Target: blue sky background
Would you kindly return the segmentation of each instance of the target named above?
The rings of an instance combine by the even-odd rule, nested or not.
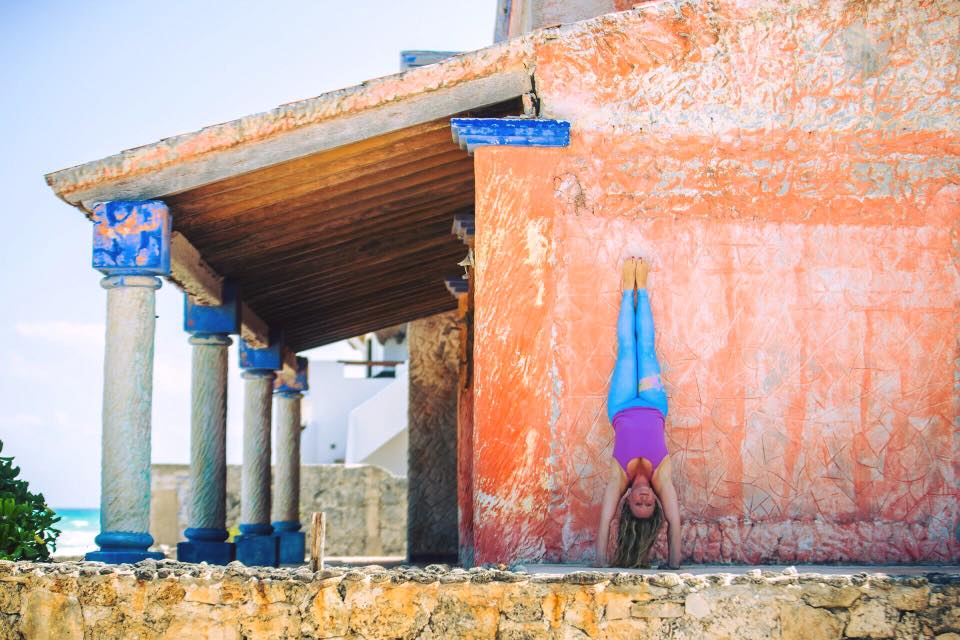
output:
[[[0,187],[4,233],[0,237],[0,300],[4,308],[0,329],[7,346],[0,349],[0,431],[4,455],[14,455],[24,478],[56,508],[99,505],[100,422],[105,295],[90,264],[91,227],[79,211],[56,199],[42,175],[164,138],[396,72],[401,49],[470,50],[490,45],[494,28],[495,0],[373,0],[349,2],[299,0],[190,2],[185,0],[84,2],[0,0]],[[188,462],[190,349],[182,329],[182,294],[168,283],[159,291],[154,392],[153,462]],[[242,402],[235,347],[231,351],[228,460],[239,464]],[[313,411],[322,411],[322,398],[316,390]],[[325,356],[339,358],[341,353],[326,349]]]

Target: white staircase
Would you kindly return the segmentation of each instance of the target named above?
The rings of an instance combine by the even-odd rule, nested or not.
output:
[[[407,422],[408,400],[408,370],[406,364],[396,366],[396,376],[393,382],[349,412],[345,463],[359,463],[379,465],[397,475],[405,476],[407,472]]]

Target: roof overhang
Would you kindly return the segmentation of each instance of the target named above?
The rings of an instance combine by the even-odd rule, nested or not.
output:
[[[99,201],[163,199],[173,215],[172,279],[202,303],[215,303],[224,278],[237,283],[250,316],[283,333],[287,346],[298,351],[456,307],[444,284],[444,277],[456,275],[467,248],[451,232],[454,214],[473,211],[473,161],[452,139],[449,120],[458,116],[495,117],[522,113],[522,95],[532,90],[523,47],[501,45],[173,138],[47,175],[47,181],[59,197],[88,213]]]

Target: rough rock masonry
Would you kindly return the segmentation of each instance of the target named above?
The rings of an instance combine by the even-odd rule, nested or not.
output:
[[[779,639],[878,638],[930,638],[960,640],[960,576],[934,573],[909,577],[892,577],[881,574],[825,575],[812,573],[751,571],[743,575],[639,574],[582,572],[562,576],[529,574],[491,569],[452,570],[440,565],[389,570],[377,566],[311,572],[306,569],[249,569],[235,563],[226,567],[147,561],[132,566],[66,562],[51,564],[0,562],[0,640],[18,639],[151,638],[272,639],[295,638],[425,639],[454,638],[532,639],[537,638],[697,638]]]

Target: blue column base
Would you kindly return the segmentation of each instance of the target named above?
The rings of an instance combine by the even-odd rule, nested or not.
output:
[[[107,531],[101,533],[95,538],[95,542],[101,549],[85,554],[85,560],[114,564],[130,564],[139,562],[146,559],[161,560],[165,558],[163,552],[151,552],[147,550],[153,543],[153,539],[148,532],[127,532]]]
[[[84,559],[88,561],[101,562],[109,564],[133,564],[147,559],[160,560],[164,559],[165,555],[161,552],[138,551],[116,550],[98,550],[85,554]]]
[[[234,541],[236,552],[236,560],[247,566],[262,566],[279,567],[279,539],[273,535],[273,528],[269,525],[249,525],[241,524],[240,529],[243,533],[234,537]]]
[[[204,562],[214,565],[225,565],[236,559],[236,549],[234,543],[201,541],[188,541],[177,543],[177,559],[181,562],[199,563]]]
[[[302,525],[298,522],[281,522],[273,522],[275,534],[278,540],[279,546],[279,560],[281,564],[303,564],[305,559],[305,532],[299,530]]]

